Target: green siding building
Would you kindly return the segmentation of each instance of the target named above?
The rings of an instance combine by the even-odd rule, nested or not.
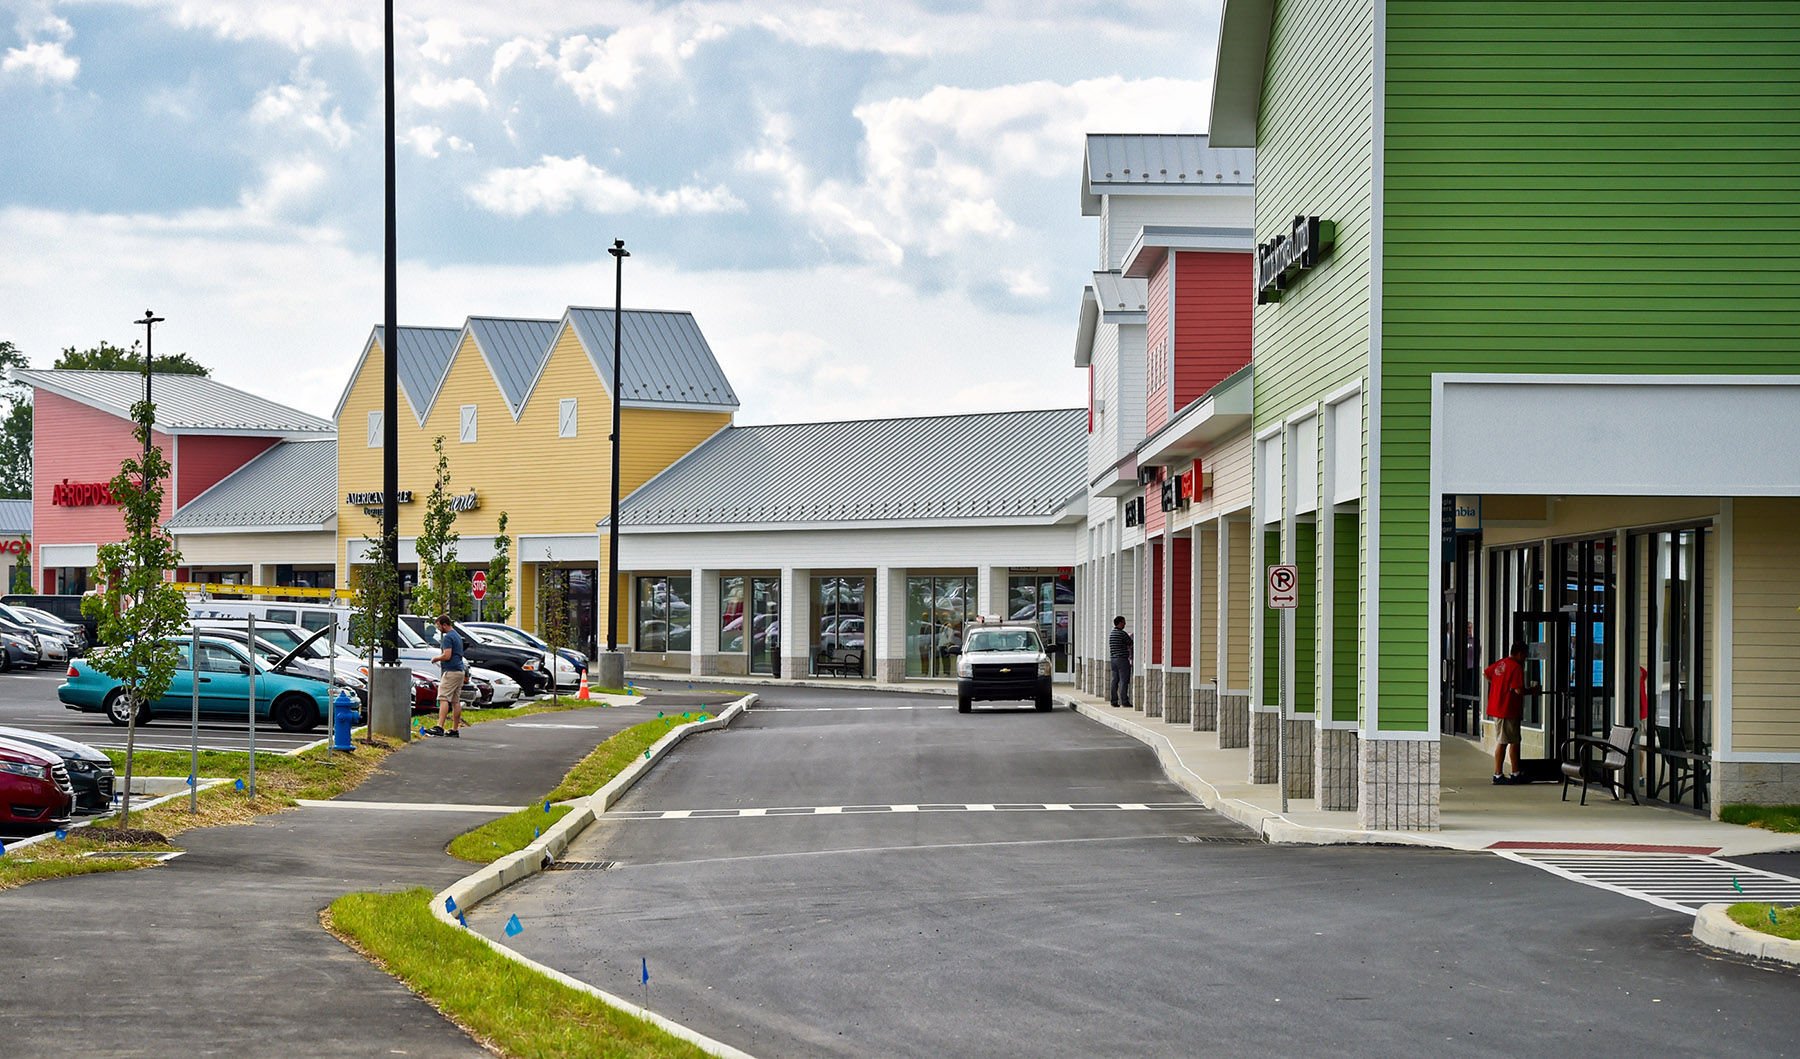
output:
[[[1289,793],[1358,814],[1364,828],[1436,829],[1445,738],[1494,739],[1482,715],[1481,669],[1520,638],[1529,644],[1528,672],[1550,692],[1526,716],[1523,771],[1547,778],[1590,751],[1583,738],[1633,739],[1629,782],[1636,796],[1713,812],[1726,802],[1800,801],[1800,131],[1800,5],[1780,2],[1447,2],[1443,0],[1226,0],[1217,68],[1210,144],[1257,149],[1256,237],[1261,255],[1283,254],[1299,220],[1318,219],[1313,247],[1260,283],[1254,323],[1255,559],[1253,746],[1285,718],[1287,745],[1310,748],[1313,770],[1288,769]],[[1299,610],[1263,608],[1263,569],[1291,561],[1303,574]]]

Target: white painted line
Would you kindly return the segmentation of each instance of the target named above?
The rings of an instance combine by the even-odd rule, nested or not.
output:
[[[598,729],[600,725],[583,724],[541,723],[520,721],[521,722],[506,722],[506,727],[549,729],[584,730]]]
[[[690,815],[690,811],[684,810],[678,810],[669,814],[670,818],[684,818]]]
[[[747,817],[754,816],[763,816],[768,811],[764,808],[755,808],[753,809],[745,809],[740,811],[738,815]]]
[[[815,815],[825,815],[842,814],[844,806],[828,806],[826,807],[815,807],[813,811]]]
[[[1105,803],[1078,804],[1056,803],[981,804],[925,803],[884,805],[868,804],[821,806],[793,806],[742,808],[714,808],[671,810],[623,810],[608,814],[608,818],[618,821],[695,820],[705,821],[751,817],[768,819],[834,815],[867,816],[930,813],[986,813],[1009,814],[1044,812],[1092,813],[1097,812],[1140,812],[1155,813],[1201,811],[1207,807],[1198,803],[1181,804]]]
[[[346,809],[385,811],[456,812],[507,814],[528,807],[481,804],[386,802],[339,799],[325,800],[297,799],[297,805],[309,808]]]
[[[1755,899],[1800,900],[1800,879],[1744,866],[1710,856],[1694,855],[1641,854],[1610,851],[1533,851],[1495,850],[1499,856],[1590,887],[1601,889],[1680,913],[1695,914],[1701,905]]]
[[[919,811],[919,806],[915,804],[907,805],[896,804],[889,807],[890,811],[898,813],[915,813]]]
[[[850,712],[928,710],[949,710],[955,707],[950,704],[939,705],[920,704],[916,705],[882,706],[769,707],[759,705],[754,712],[762,713],[793,712]]]

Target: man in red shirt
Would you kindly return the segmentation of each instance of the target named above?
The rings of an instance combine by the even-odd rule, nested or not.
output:
[[[1498,722],[1498,737],[1495,750],[1493,784],[1520,783],[1525,781],[1520,773],[1519,758],[1524,696],[1541,694],[1539,685],[1526,685],[1523,664],[1528,652],[1524,640],[1514,640],[1508,656],[1488,666],[1483,672],[1488,684],[1487,714]],[[1503,758],[1511,747],[1511,775],[1502,774]]]

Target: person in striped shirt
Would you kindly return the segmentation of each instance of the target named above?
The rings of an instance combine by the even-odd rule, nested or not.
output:
[[[1113,707],[1133,708],[1131,697],[1131,680],[1134,652],[1133,638],[1126,630],[1126,619],[1122,616],[1116,616],[1108,640],[1110,666],[1109,701]]]

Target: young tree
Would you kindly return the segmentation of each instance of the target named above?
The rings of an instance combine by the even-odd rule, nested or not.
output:
[[[10,589],[11,593],[23,595],[35,594],[34,581],[32,574],[32,557],[30,549],[30,534],[25,534],[22,539],[23,543],[17,564],[13,567]]]
[[[451,477],[444,449],[444,437],[440,434],[432,444],[438,459],[434,483],[426,502],[422,530],[414,542],[418,558],[418,585],[413,596],[418,612],[430,617],[447,614],[455,621],[467,616],[472,605],[462,567],[457,558],[457,546],[461,536],[453,529],[457,515],[450,494]]]
[[[539,627],[539,634],[549,648],[546,675],[549,681],[548,690],[553,696],[556,692],[556,661],[562,649],[568,646],[572,635],[572,624],[569,612],[568,572],[560,569],[540,567],[540,587],[539,594],[542,616]]]
[[[510,568],[512,539],[508,531],[508,514],[503,510],[498,516],[497,533],[493,543],[493,559],[489,565],[487,591],[483,604],[483,614],[486,620],[505,624],[513,613],[509,600],[510,592]]]
[[[150,702],[165,694],[179,665],[180,643],[173,637],[189,622],[185,598],[167,578],[182,558],[161,523],[162,505],[171,468],[159,447],[148,447],[144,456],[127,458],[110,486],[124,517],[124,540],[99,546],[95,573],[100,582],[100,593],[83,601],[83,613],[96,621],[102,646],[88,657],[92,668],[120,682],[120,704],[127,715],[127,746],[121,826],[128,826],[137,721]],[[154,404],[139,400],[131,407],[138,444],[146,445],[155,420]]]

